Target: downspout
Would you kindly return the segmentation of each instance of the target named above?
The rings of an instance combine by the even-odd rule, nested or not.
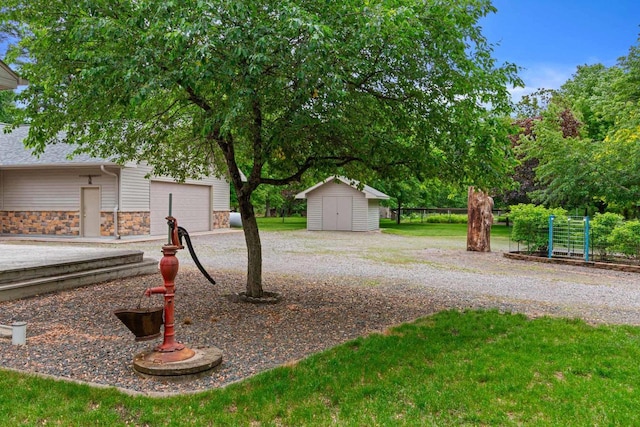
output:
[[[114,207],[113,213],[114,219],[114,238],[117,239],[121,237],[118,232],[119,225],[118,216],[118,209],[119,211],[121,193],[119,185],[119,177],[116,173],[110,172],[106,170],[104,165],[101,165],[100,168],[102,172],[108,175],[115,177],[116,183],[117,199],[117,203]]]

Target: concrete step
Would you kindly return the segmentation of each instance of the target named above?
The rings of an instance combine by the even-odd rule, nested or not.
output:
[[[28,297],[50,292],[73,288],[133,276],[158,273],[158,261],[153,259],[148,259],[144,258],[137,262],[130,262],[122,264],[104,266],[97,268],[77,270],[73,270],[73,266],[66,266],[74,271],[63,274],[52,275],[7,283],[0,284],[0,301],[5,301]]]
[[[83,258],[70,256],[66,261],[60,261],[50,264],[46,264],[15,267],[16,268],[3,269],[0,275],[0,286],[13,283],[25,282],[35,278],[54,277],[69,274],[106,268],[138,263],[143,261],[143,251],[114,251],[113,255],[107,255],[101,254]]]

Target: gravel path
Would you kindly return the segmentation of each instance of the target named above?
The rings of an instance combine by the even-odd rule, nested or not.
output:
[[[210,376],[187,382],[177,383],[139,378],[130,367],[133,356],[157,343],[134,342],[132,334],[112,315],[114,309],[135,307],[145,287],[162,285],[161,275],[131,278],[23,300],[0,303],[0,325],[23,319],[28,322],[27,346],[12,346],[9,340],[0,339],[0,366],[122,388],[129,391],[151,394],[198,391],[223,386],[270,368],[294,361],[347,340],[445,309],[488,308],[524,313],[532,317],[544,315],[579,317],[593,323],[622,323],[640,325],[640,292],[637,274],[512,260],[503,257],[500,242],[494,244],[494,252],[486,254],[465,252],[465,239],[410,238],[378,233],[295,232],[262,233],[263,252],[264,290],[281,292],[283,301],[274,305],[254,305],[236,302],[231,296],[245,289],[246,251],[242,233],[219,234],[192,238],[201,261],[218,282],[216,286],[209,284],[194,267],[186,250],[179,253],[181,268],[176,281],[176,337],[192,348],[215,346],[223,351],[223,363]],[[144,250],[147,256],[160,258],[161,242],[118,244],[118,248]],[[161,296],[153,296],[152,302],[162,304]]]

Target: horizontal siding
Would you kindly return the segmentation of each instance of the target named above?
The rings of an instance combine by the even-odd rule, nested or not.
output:
[[[313,231],[318,231],[322,230],[322,197],[309,197],[307,201],[307,229]]]
[[[35,170],[3,170],[2,210],[15,211],[33,210],[38,211],[61,210],[79,210],[80,205],[81,187],[100,187],[101,199],[101,210],[112,210],[116,203],[115,178],[102,173],[99,168],[64,168],[66,169]],[[80,175],[92,175],[92,185],[88,184],[88,177]]]
[[[307,198],[314,197],[329,197],[333,196],[337,197],[344,196],[364,197],[363,193],[352,187],[339,181],[335,182],[330,181],[322,186],[314,190],[307,194]]]
[[[360,197],[353,197],[352,220],[352,231],[368,231],[368,201],[362,193]]]
[[[226,180],[217,178],[212,178],[213,196],[213,211],[230,211],[230,188],[229,184]]]
[[[112,211],[118,203],[118,196],[116,186],[116,178],[101,171],[99,167],[85,168],[73,168],[65,167],[46,170],[32,169],[0,170],[0,210],[35,210],[39,211],[58,210],[78,210],[80,206],[81,187],[88,186],[88,177],[79,175],[92,175],[92,185],[101,188],[101,210]],[[144,176],[151,172],[151,167],[144,165],[127,165],[120,171],[120,186],[122,190],[119,209],[123,212],[150,212],[150,181]],[[214,177],[209,177],[203,180],[188,180],[187,183],[210,185],[213,190],[212,211],[229,211],[229,185],[225,180]],[[158,181],[175,182],[171,178],[157,177]],[[117,172],[110,168],[109,172]]]
[[[133,167],[124,167],[121,172],[121,181],[120,185],[122,190],[121,199],[121,211],[130,212],[149,212],[150,208],[150,181],[144,176],[151,171],[151,167],[138,165]]]
[[[380,226],[380,221],[379,200],[369,200],[368,217],[368,231],[378,230]]]

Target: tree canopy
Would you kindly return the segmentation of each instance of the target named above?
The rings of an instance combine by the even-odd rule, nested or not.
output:
[[[260,242],[250,197],[261,184],[284,185],[298,180],[309,171],[325,174],[339,173],[364,182],[377,175],[433,177],[488,187],[502,180],[510,164],[510,149],[503,117],[511,110],[507,87],[519,83],[515,64],[497,65],[491,55],[492,47],[483,36],[477,20],[495,10],[489,0],[442,1],[398,0],[387,2],[354,1],[271,1],[203,0],[186,4],[172,0],[74,1],[60,0],[5,0],[0,11],[0,22],[18,23],[21,34],[20,47],[29,55],[20,72],[32,84],[19,96],[26,104],[23,114],[32,126],[26,143],[38,151],[61,140],[76,144],[79,151],[123,161],[148,161],[157,172],[181,179],[209,174],[212,162],[219,174],[226,174],[237,193],[249,255],[247,294],[262,296]]]
[[[534,200],[553,206],[564,206],[570,208],[597,208],[602,211],[606,206],[621,211],[630,209],[635,210],[640,200],[640,177],[638,160],[640,153],[640,46],[631,46],[628,55],[620,59],[616,65],[607,68],[601,64],[579,66],[572,78],[555,91],[537,117],[526,119],[531,121],[530,132],[524,131],[520,146],[526,160],[535,162],[535,174],[539,189],[530,194]]]

